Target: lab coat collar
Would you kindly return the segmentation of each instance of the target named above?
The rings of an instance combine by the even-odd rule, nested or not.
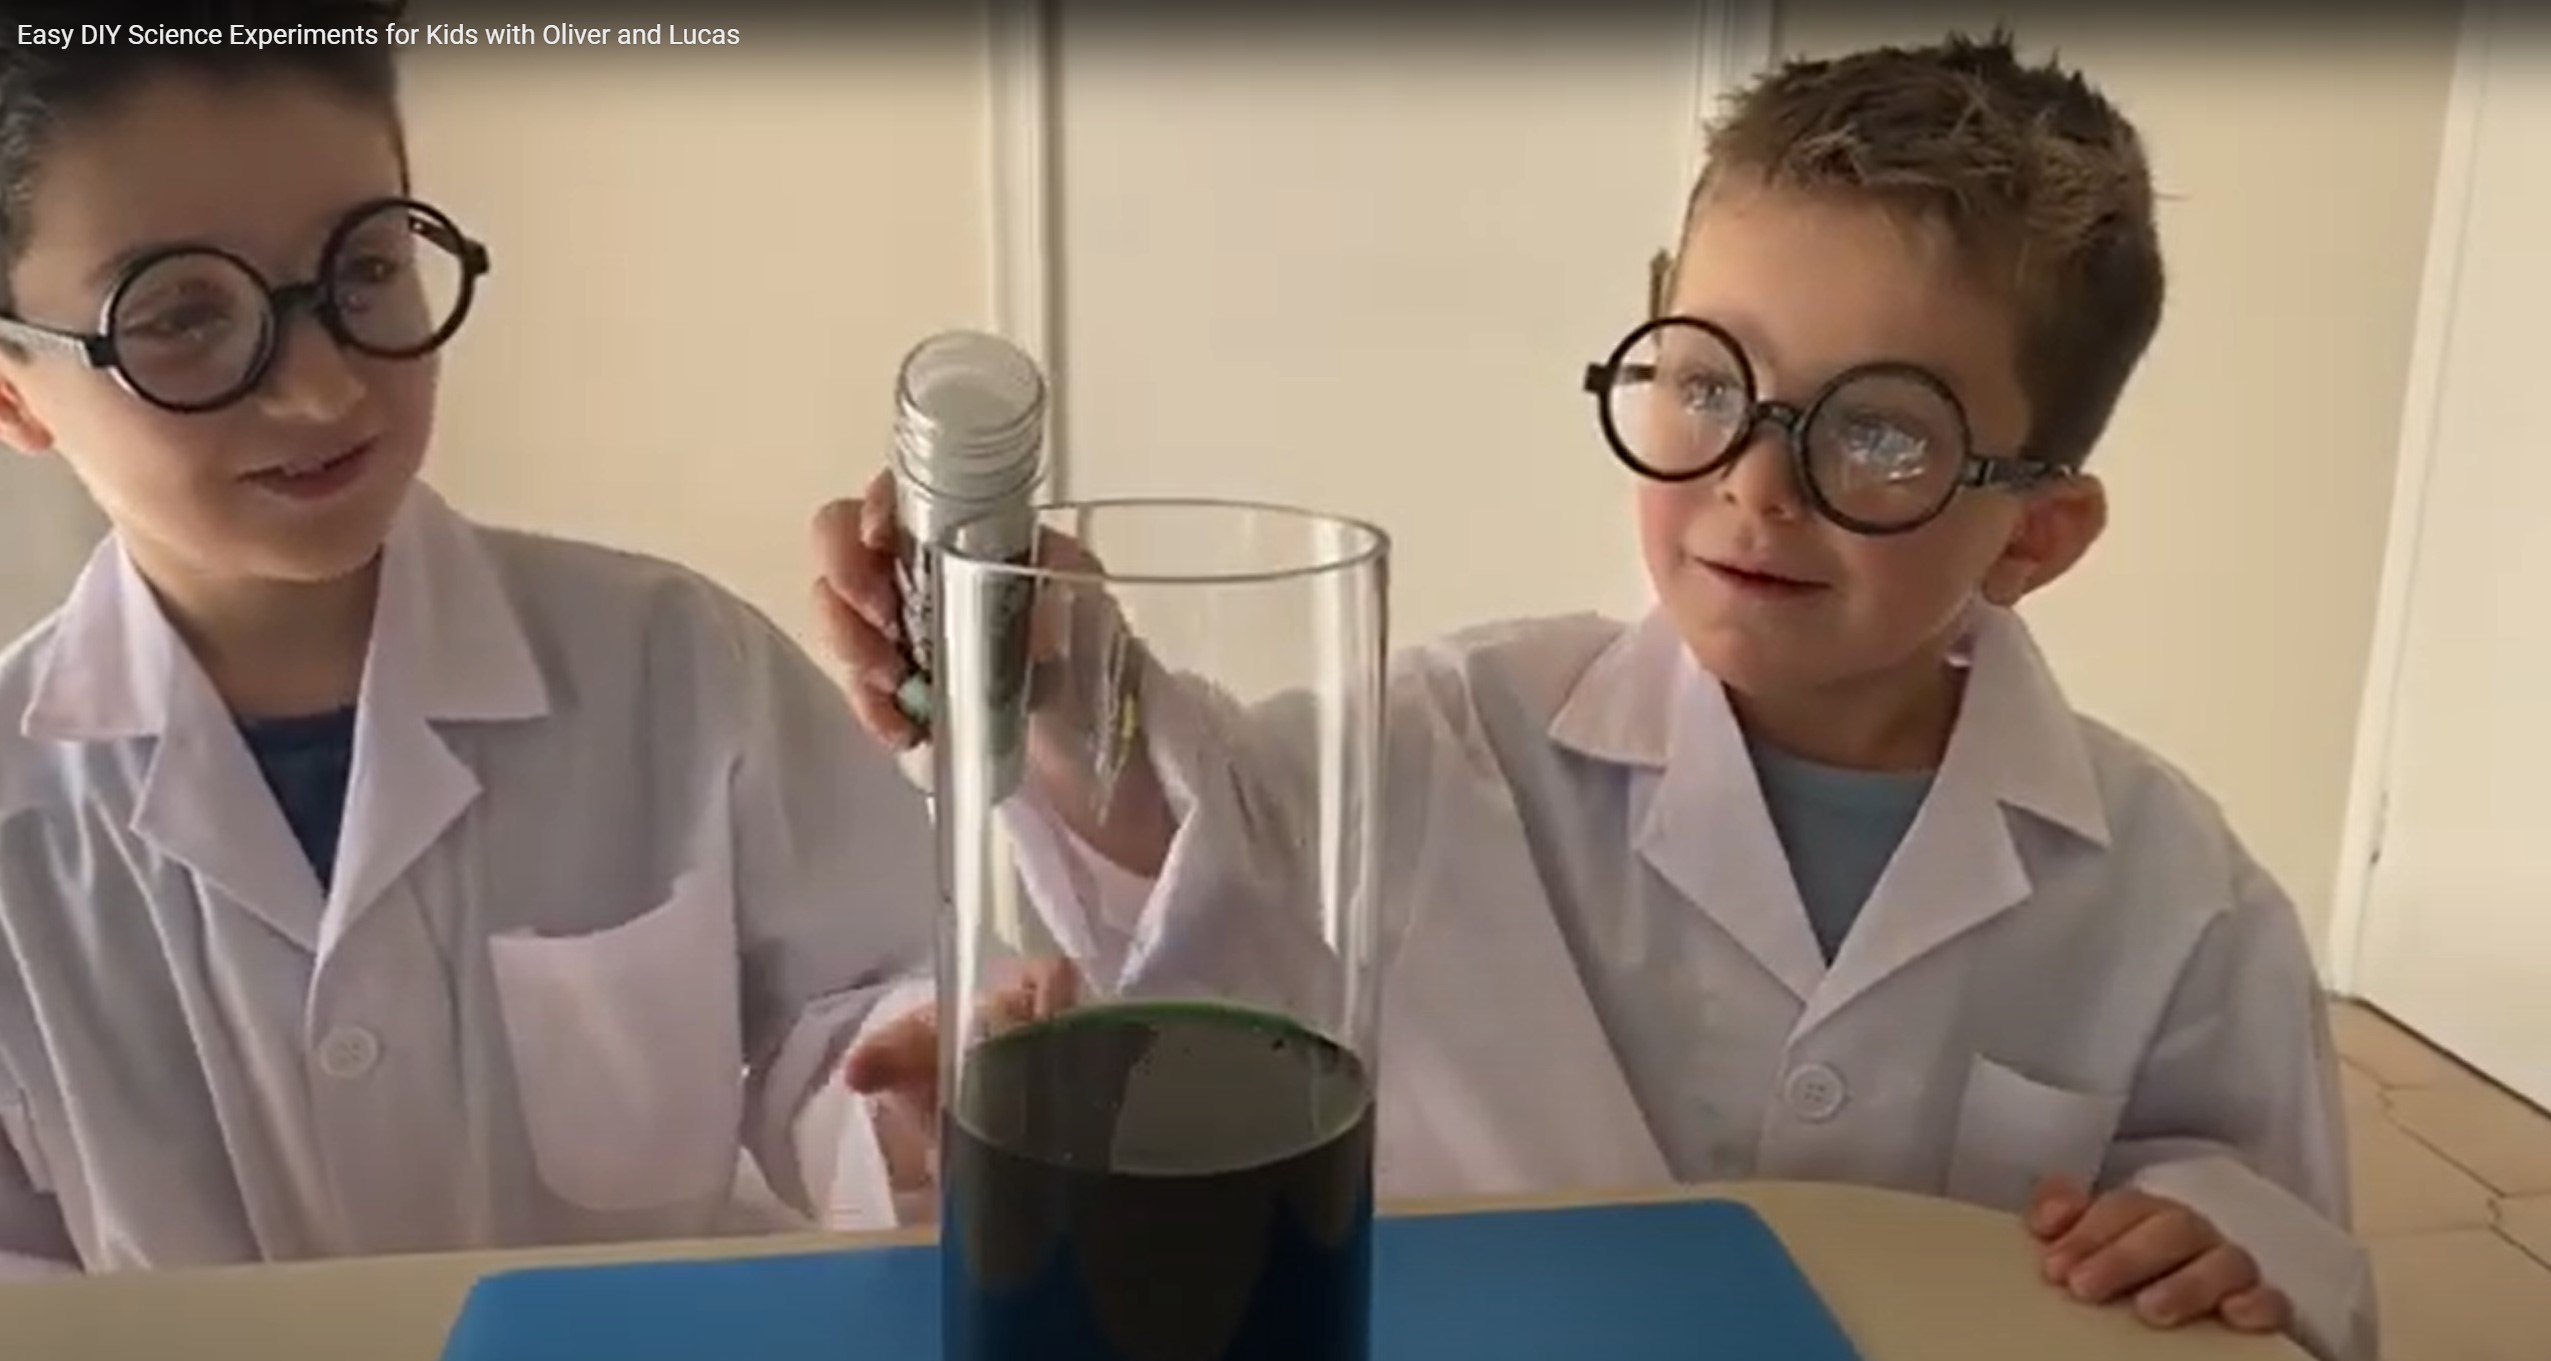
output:
[[[404,701],[408,715],[435,722],[500,722],[538,718],[550,713],[550,694],[521,618],[481,531],[450,508],[434,491],[419,483],[411,491],[384,548],[382,591],[362,697],[367,706],[377,695]]]
[[[482,789],[475,773],[446,742],[435,723],[486,723],[535,719],[550,713],[550,694],[522,622],[482,534],[421,483],[414,488],[385,545],[380,600],[359,699],[353,777],[348,791],[337,872],[316,947],[323,962],[354,923],[475,801]]]
[[[412,488],[385,541],[373,630],[359,695],[353,778],[348,791],[334,891],[324,900],[229,713],[127,553],[112,538],[102,545],[74,586],[38,672],[20,730],[39,740],[86,742],[154,739],[133,824],[137,834],[198,872],[291,939],[320,953],[477,797],[477,779],[433,730],[433,722],[526,720],[549,712],[548,688],[496,565],[477,531],[422,484]]]
[[[1652,772],[1633,834],[1642,856],[1806,1005],[1803,1029],[1930,950],[2026,899],[2031,888],[2004,810],[2019,810],[2104,848],[2108,824],[2080,724],[2016,615],[1979,608],[1964,641],[1971,674],[1935,786],[1829,970],[1816,943],[1725,688],[1697,666],[1668,618],[1656,612],[1620,636],[1585,672],[1549,726],[1554,742],[1593,759]]]
[[[549,711],[546,685],[497,570],[476,530],[426,485],[413,486],[386,539],[379,599],[362,700],[372,700],[376,674],[389,667],[401,673],[405,696],[427,720],[489,721],[537,717]],[[110,535],[94,551],[56,618],[55,634],[40,661],[21,734],[37,740],[92,742],[166,736],[192,685],[205,679],[119,539]]]
[[[2003,803],[2043,818],[2104,849],[2111,833],[2080,722],[2022,621],[2008,609],[1978,607],[1963,645],[1970,664],[1969,686],[1943,769],[1952,764],[1983,778]],[[1582,674],[1552,721],[1547,732],[1559,745],[1602,762],[1661,771],[1668,767],[1679,730],[1736,723],[1722,686],[1700,671],[1668,615],[1654,610],[1615,639]]]

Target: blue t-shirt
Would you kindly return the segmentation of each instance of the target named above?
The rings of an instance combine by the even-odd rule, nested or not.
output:
[[[1913,822],[1934,781],[1932,772],[1868,772],[1831,767],[1799,758],[1747,739],[1764,798],[1813,930],[1826,960],[1830,964]]]
[[[356,709],[350,708],[304,717],[242,721],[241,728],[253,757],[324,889],[332,880],[352,766]]]

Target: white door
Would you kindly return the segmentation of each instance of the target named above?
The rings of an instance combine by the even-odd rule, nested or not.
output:
[[[1694,2],[1682,9],[1502,10],[1495,21],[1450,21],[1386,5],[1364,20],[1339,9],[1178,19],[1167,9],[1063,3],[1047,15],[1047,248],[1063,481],[1070,496],[1193,494],[1290,502],[1378,521],[1394,535],[1392,633],[1407,642],[1477,620],[1646,602],[1629,512],[1630,479],[1603,448],[1580,374],[1644,315],[1650,256],[1671,240],[1696,150],[1696,98],[1768,56],[1767,7]]]
[[[2393,550],[2405,587],[2387,605],[2397,650],[2376,657],[2376,682],[2393,667],[2387,735],[2376,712],[2372,851],[2353,975],[2357,993],[2511,1090],[2548,1107],[2551,1100],[2551,780],[2551,367],[2543,336],[2551,300],[2551,51],[2507,20],[2494,41],[2467,41],[2439,175],[2440,199],[2419,361],[2404,422],[2404,507]],[[2281,513],[2310,514],[2307,488],[2292,506]]]

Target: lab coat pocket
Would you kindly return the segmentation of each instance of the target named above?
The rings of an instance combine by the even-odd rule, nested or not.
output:
[[[543,1181],[563,1199],[589,1210],[626,1212],[721,1194],[734,1176],[744,1101],[738,950],[731,882],[720,865],[686,872],[662,905],[618,925],[578,936],[497,935],[489,940],[492,963],[533,1157]]]
[[[1946,1186],[1948,1195],[1961,1201],[2016,1212],[2023,1210],[2038,1179],[2055,1173],[2075,1177],[2086,1187],[2095,1184],[2125,1105],[2124,1097],[2055,1087],[1979,1054],[1973,1059],[1961,1102]]]

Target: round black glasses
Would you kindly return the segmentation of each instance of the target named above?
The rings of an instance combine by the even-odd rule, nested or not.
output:
[[[233,404],[262,385],[277,360],[288,318],[296,308],[309,307],[330,336],[349,349],[383,359],[413,359],[438,349],[458,331],[490,266],[489,252],[440,210],[409,198],[384,198],[360,205],[343,218],[324,243],[316,279],[275,285],[242,258],[209,244],[182,244],[152,250],[123,269],[102,304],[96,331],[83,333],[0,317],[0,338],[72,353],[93,367],[110,371],[128,391],[157,407],[180,413],[206,412]]]
[[[1783,435],[1798,485],[1817,513],[1849,531],[1872,536],[1908,532],[1936,519],[1964,489],[2022,489],[2070,475],[2071,468],[2041,460],[1977,455],[1964,410],[1944,381],[1916,365],[1890,363],[1863,364],[1835,376],[1802,406],[1760,399],[1753,365],[1732,335],[1712,321],[1665,316],[1634,329],[1604,362],[1588,366],[1582,384],[1596,400],[1599,424],[1613,453],[1638,475],[1665,482],[1691,481],[1734,465],[1767,421]]]

